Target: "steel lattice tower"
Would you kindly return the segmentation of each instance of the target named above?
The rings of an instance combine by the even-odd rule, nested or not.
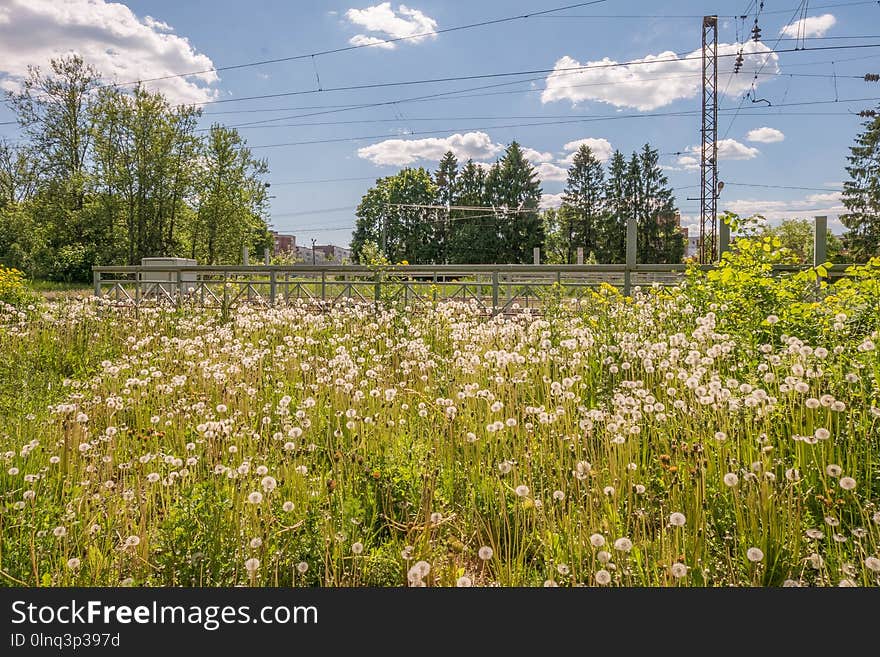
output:
[[[714,262],[717,257],[717,230],[716,226],[718,189],[717,146],[717,16],[703,16],[702,37],[702,109],[701,150],[701,197],[699,260],[703,264]]]

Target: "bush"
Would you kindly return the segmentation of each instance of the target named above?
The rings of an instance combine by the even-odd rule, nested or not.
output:
[[[17,308],[23,307],[35,301],[35,296],[27,287],[23,273],[17,269],[6,267],[0,264],[0,302],[11,305]]]

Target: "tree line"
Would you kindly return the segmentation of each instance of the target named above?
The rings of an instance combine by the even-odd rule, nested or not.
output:
[[[0,253],[5,264],[19,268],[31,277],[82,282],[90,277],[92,264],[139,264],[142,257],[159,256],[193,257],[203,264],[238,263],[243,245],[256,250],[272,244],[266,220],[268,198],[267,163],[254,157],[237,131],[215,124],[206,131],[196,130],[200,110],[190,106],[173,106],[166,97],[137,86],[131,92],[100,84],[100,74],[76,55],[52,60],[48,74],[33,66],[19,91],[7,92],[6,101],[15,113],[24,137],[20,143],[0,142]]]
[[[519,144],[513,141],[498,161],[488,166],[468,160],[462,167],[453,153],[448,151],[433,174],[423,168],[403,168],[399,173],[379,179],[365,195],[357,209],[357,221],[352,241],[352,251],[358,259],[366,246],[377,246],[389,260],[439,264],[494,263],[531,263],[535,246],[541,249],[543,262],[575,264],[579,247],[587,258],[597,262],[618,263],[625,260],[625,237],[627,217],[636,217],[638,229],[638,258],[640,262],[680,262],[685,252],[685,239],[678,222],[673,193],[658,162],[658,152],[647,144],[628,159],[618,150],[611,156],[606,170],[587,145],[581,145],[570,166],[560,208],[540,211],[542,188],[536,169],[528,160]]]

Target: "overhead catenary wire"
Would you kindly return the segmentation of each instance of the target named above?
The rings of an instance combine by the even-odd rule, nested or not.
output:
[[[283,147],[346,142],[376,139],[387,139],[440,134],[456,131],[495,130],[501,129],[545,126],[550,125],[559,125],[639,118],[649,118],[679,116],[692,116],[700,112],[692,110],[685,110],[678,112],[645,113],[624,115],[610,115],[550,121],[543,121],[531,123],[518,123],[488,126],[460,127],[402,133],[396,135],[384,134],[379,134],[277,143],[249,146],[252,150]],[[786,106],[808,106],[832,103],[861,102],[879,101],[880,97],[863,98],[842,99],[835,101],[808,101],[788,103],[763,110],[757,109],[756,115],[769,115],[768,110]],[[718,111],[735,111],[735,108],[725,108]]]
[[[565,6],[525,13],[496,19],[485,20],[479,22],[386,39],[374,39],[368,43],[354,44],[347,46],[291,56],[209,68],[201,70],[142,79],[126,82],[109,84],[104,86],[116,87],[129,86],[143,83],[219,72],[306,59],[327,55],[398,43],[402,41],[425,38],[425,37],[499,24],[536,17],[552,13],[605,3],[609,0],[590,0],[590,1],[571,4]]]
[[[421,79],[370,83],[318,89],[308,89],[250,96],[202,101],[192,105],[208,105],[304,95],[349,91],[356,91],[383,88],[408,86],[505,77],[574,71],[584,71],[667,63],[676,63],[701,60],[700,55],[660,59],[642,60],[631,60],[623,62],[596,63],[573,67],[556,67],[507,72],[439,77]],[[820,46],[807,48],[775,49],[761,54],[801,52],[809,52],[871,48],[880,48],[880,42],[869,44],[847,44],[832,46]],[[735,57],[736,53],[718,54],[718,58]]]

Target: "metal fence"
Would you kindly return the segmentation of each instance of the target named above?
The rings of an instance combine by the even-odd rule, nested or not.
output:
[[[490,312],[505,312],[515,308],[540,308],[553,293],[576,302],[594,288],[604,283],[618,288],[628,295],[635,286],[673,285],[683,281],[686,265],[608,265],[481,265],[393,266],[380,269],[345,265],[323,266],[302,265],[284,266],[190,266],[180,267],[106,266],[93,268],[94,295],[129,305],[162,302],[171,304],[229,308],[241,303],[275,304],[299,300],[324,304],[350,300],[358,302],[400,302],[415,307],[446,300],[469,301]],[[844,275],[845,265],[837,265],[829,273],[830,279]],[[807,267],[774,266],[778,272],[803,270]],[[713,269],[708,264],[701,269]]]
[[[411,306],[422,306],[445,300],[461,300],[475,303],[490,313],[506,312],[518,308],[541,308],[549,297],[563,297],[577,304],[591,289],[604,283],[619,288],[628,296],[636,286],[673,285],[682,282],[687,264],[636,264],[636,221],[629,220],[626,233],[626,262],[621,264],[564,265],[412,265],[375,268],[352,265],[268,265],[202,266],[194,265],[93,266],[94,294],[124,304],[138,306],[146,302],[228,308],[241,303],[260,303],[273,304],[298,300],[324,305],[347,300],[376,303],[398,301]],[[825,262],[826,217],[815,217],[814,248],[814,266]],[[836,265],[827,272],[830,280],[843,276],[848,265]],[[777,272],[806,270],[811,266],[776,265],[772,268]],[[720,252],[727,250],[727,231],[721,231]],[[705,272],[715,265],[699,265]]]

